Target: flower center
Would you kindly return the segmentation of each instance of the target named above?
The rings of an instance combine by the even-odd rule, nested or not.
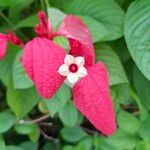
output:
[[[78,66],[75,64],[71,64],[69,67],[69,71],[73,73],[74,73],[78,71]]]

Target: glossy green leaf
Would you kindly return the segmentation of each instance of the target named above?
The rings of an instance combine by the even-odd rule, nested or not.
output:
[[[124,16],[124,12],[114,0],[83,0],[74,0],[68,5],[64,5],[65,9],[64,9],[66,13],[71,13],[71,14],[88,16],[93,18],[102,24],[107,30],[109,34],[102,39],[105,40],[113,40],[118,38],[122,36],[123,34],[123,26]]]
[[[133,59],[138,67],[142,72],[147,79],[150,80],[150,39],[150,27],[149,29],[150,22],[149,17],[150,19],[150,4],[149,6],[150,0],[137,0],[131,4],[127,11],[125,19],[125,30],[124,28],[125,37],[130,53]]]

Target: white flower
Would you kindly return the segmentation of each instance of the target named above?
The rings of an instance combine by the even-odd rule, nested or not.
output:
[[[78,56],[80,57],[74,57],[71,55],[69,55],[67,54],[64,60],[64,64],[61,65],[58,70],[59,74],[63,76],[67,76],[67,79],[69,83],[73,85],[74,84],[81,78],[87,75],[87,71],[85,67],[84,66],[85,62],[84,57]]]

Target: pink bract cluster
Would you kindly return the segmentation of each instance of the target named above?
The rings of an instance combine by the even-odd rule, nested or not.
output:
[[[72,88],[74,103],[78,109],[94,126],[104,134],[108,135],[112,135],[116,131],[115,114],[109,90],[108,72],[105,66],[102,62],[95,63],[95,56],[94,49],[90,32],[86,25],[77,17],[72,15],[67,15],[62,22],[60,27],[57,32],[53,31],[50,21],[48,21],[44,12],[40,11],[38,15],[40,22],[36,25],[35,30],[38,36],[29,41],[24,45],[22,59],[22,63],[26,72],[31,79],[34,83],[40,95],[46,99],[51,99],[67,77],[73,84],[75,76],[74,72],[80,77],[79,73],[82,74],[80,79]],[[23,45],[21,41],[12,32],[11,35],[0,34],[0,58],[2,59],[5,55],[7,42],[9,41],[17,45]],[[70,64],[69,70],[64,70],[59,68],[64,64],[64,62],[66,55],[72,56],[74,59],[79,57],[84,59],[84,64],[76,65],[81,62]],[[70,45],[70,49],[69,54],[66,54],[65,50],[60,46],[53,42],[53,39],[57,36],[63,36],[67,38]],[[63,75],[63,71],[71,71],[73,76],[68,77],[69,72]],[[77,72],[78,68],[76,67],[83,67],[81,72]]]

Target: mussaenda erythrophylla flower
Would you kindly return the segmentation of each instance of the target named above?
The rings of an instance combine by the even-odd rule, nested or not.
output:
[[[95,65],[95,56],[94,49],[90,32],[86,25],[78,17],[71,15],[67,15],[64,19],[60,27],[57,32],[54,32],[51,25],[49,20],[47,20],[44,12],[40,11],[38,15],[40,22],[35,26],[35,30],[38,36],[34,38],[26,43],[23,49],[22,62],[26,72],[31,79],[35,84],[37,89],[41,96],[47,99],[51,99],[60,87],[66,80],[72,85],[73,99],[75,105],[82,114],[100,131],[104,134],[108,135],[112,135],[116,130],[115,113],[110,94],[107,68],[105,66],[102,62],[97,62]],[[56,36],[63,36],[67,38],[71,47],[68,55],[63,48],[57,44],[52,41]],[[7,41],[8,39],[4,35],[3,40]],[[1,46],[5,48],[5,45]]]

